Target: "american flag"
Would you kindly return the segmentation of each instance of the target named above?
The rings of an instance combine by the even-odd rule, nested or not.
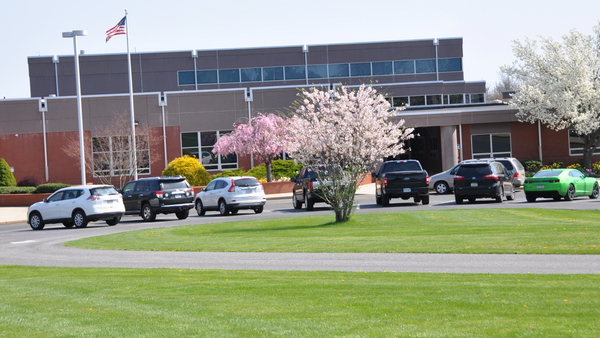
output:
[[[110,38],[116,35],[126,34],[126,29],[125,25],[126,21],[126,16],[121,20],[120,20],[118,24],[106,31],[106,41],[107,43],[110,39]]]

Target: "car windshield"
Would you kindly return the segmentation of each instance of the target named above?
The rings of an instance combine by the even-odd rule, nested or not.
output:
[[[183,181],[165,181],[161,182],[162,189],[165,190],[184,189],[190,188],[186,180]]]
[[[98,188],[90,189],[90,194],[93,196],[101,196],[114,195],[118,195],[119,193],[112,187],[100,187],[102,188]]]
[[[493,173],[492,172],[491,167],[487,164],[480,164],[478,165],[461,165],[461,166],[458,171],[457,175],[464,176],[479,177]]]
[[[559,175],[564,171],[558,170],[543,170],[545,171],[540,171],[534,175],[535,178],[539,178],[554,177]]]
[[[240,187],[250,187],[259,186],[260,184],[261,183],[257,180],[252,178],[243,178],[241,179],[236,179],[234,182],[235,186]]]
[[[398,162],[389,162],[385,164],[384,172],[405,171],[421,171],[422,169],[418,162],[414,161],[400,161]]]

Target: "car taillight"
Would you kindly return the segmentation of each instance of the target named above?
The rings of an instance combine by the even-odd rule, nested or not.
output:
[[[561,181],[558,179],[552,179],[554,180],[549,180],[549,183],[558,183]]]
[[[388,185],[388,181],[387,177],[384,177],[382,181],[382,183],[385,187],[386,186]]]
[[[490,174],[482,176],[486,179],[490,179],[497,180],[498,178],[498,176],[494,174]]]
[[[99,198],[101,197],[92,195],[90,196],[85,200],[92,201],[96,201],[101,199]]]
[[[307,185],[308,188],[311,192],[313,189],[313,182],[311,181],[309,181]]]
[[[156,191],[156,193],[155,193],[158,199],[159,198],[163,198],[163,196],[164,196],[162,191]]]
[[[231,185],[229,189],[228,188],[228,192],[234,192],[235,188],[235,182],[232,178],[231,183]]]
[[[430,177],[428,176],[426,176],[426,183],[429,184],[430,182]]]
[[[513,176],[515,178],[519,177],[519,173],[517,172],[515,172]]]
[[[464,176],[455,175],[454,178],[455,181],[463,180],[464,178]]]

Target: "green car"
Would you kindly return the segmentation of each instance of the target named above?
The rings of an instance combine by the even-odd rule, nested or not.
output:
[[[525,180],[524,187],[524,191],[528,202],[535,202],[537,198],[552,198],[557,201],[564,197],[565,200],[569,201],[573,200],[576,196],[587,196],[591,199],[597,199],[600,194],[600,187],[597,179],[590,177],[576,169],[546,169],[541,170],[532,177]]]

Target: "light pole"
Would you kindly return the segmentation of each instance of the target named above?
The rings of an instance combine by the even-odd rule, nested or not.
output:
[[[75,77],[76,81],[77,108],[78,118],[79,141],[80,151],[80,160],[81,180],[81,184],[86,185],[85,159],[83,129],[82,110],[80,80],[79,62],[77,42],[77,36],[86,36],[88,31],[82,30],[74,30],[70,32],[63,32],[62,34],[63,38],[73,38],[74,48]]]

